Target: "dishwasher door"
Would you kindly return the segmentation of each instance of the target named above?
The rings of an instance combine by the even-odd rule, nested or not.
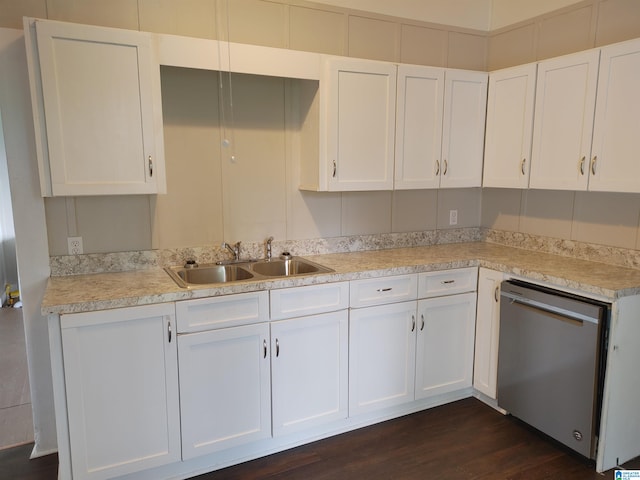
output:
[[[608,313],[608,305],[517,281],[504,281],[501,288],[498,382],[498,405],[513,415],[588,458],[595,458],[595,437],[599,421],[601,378],[600,354],[602,341],[601,328]]]

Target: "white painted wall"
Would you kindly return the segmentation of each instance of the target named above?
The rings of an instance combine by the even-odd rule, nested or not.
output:
[[[416,20],[473,29],[485,31],[490,30],[490,16],[492,0],[362,0],[314,0],[315,2],[353,9]],[[548,0],[540,3],[553,3],[554,0]]]
[[[529,0],[491,0],[491,12],[489,26],[489,30],[494,30],[532,18],[573,4],[580,3],[581,0],[537,0],[533,1]]]
[[[44,206],[39,185],[24,38],[21,30],[0,28],[0,110],[3,116],[3,129],[9,180],[12,186],[11,193],[16,243],[16,251],[22,301],[33,413],[35,444],[33,455],[38,456],[53,452],[57,448],[47,322],[40,312],[40,307],[50,272]]]
[[[580,2],[580,0],[430,0],[315,0],[314,2],[347,8],[428,22],[486,31],[497,29],[513,24]]]

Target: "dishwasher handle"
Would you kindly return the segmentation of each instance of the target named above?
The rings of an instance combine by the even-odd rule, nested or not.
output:
[[[541,302],[519,295],[511,293],[512,292],[502,291],[501,296],[510,299],[511,303],[526,308],[544,312],[555,318],[578,325],[582,325],[584,321],[596,324],[598,324],[599,319],[573,311],[556,306]]]

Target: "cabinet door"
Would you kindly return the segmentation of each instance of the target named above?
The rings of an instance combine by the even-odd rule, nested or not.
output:
[[[474,388],[491,398],[496,399],[499,330],[500,298],[500,284],[504,277],[503,273],[490,270],[480,267],[479,272],[475,343],[473,384]]]
[[[346,309],[341,311],[272,322],[271,327],[272,397],[273,435],[278,436],[301,430],[347,417],[348,371],[348,314]]]
[[[445,89],[442,152],[442,158],[440,166],[441,174],[440,186],[444,188],[477,187],[481,185],[484,142],[488,73],[458,70],[447,70],[445,74]]]
[[[327,102],[327,117],[324,123],[327,130],[327,161],[329,191],[393,190],[396,76],[396,66],[390,63],[347,59],[329,59],[326,64]]]
[[[503,70],[490,72],[489,79],[483,183],[483,187],[528,188],[529,172],[531,161],[531,149],[533,125],[536,72],[537,64],[529,64]]]
[[[593,138],[589,185],[589,190],[627,192],[640,192],[640,163],[637,158],[640,151],[640,72],[640,40],[633,41],[602,48],[601,54]]]
[[[349,361],[349,415],[355,415],[407,402],[414,401],[414,385],[416,336],[416,301],[400,303],[350,310]]]
[[[416,363],[416,399],[463,389],[472,385],[476,304],[476,293],[468,293],[418,301],[418,325]]]
[[[442,140],[442,127],[444,92],[444,69],[404,65],[399,65],[398,70],[396,131],[395,148],[395,166],[394,189],[438,188],[439,184],[439,168]]]
[[[183,335],[178,336],[179,356],[181,428],[183,460],[203,455],[271,436],[270,366],[269,349],[269,323],[263,323]]]
[[[539,63],[537,76],[530,188],[536,188],[567,190],[586,190],[587,186],[598,70],[599,50],[591,50],[544,61]]]
[[[73,479],[106,479],[166,464],[180,460],[180,439],[177,354],[173,303],[66,315],[61,316],[64,367]]]
[[[36,20],[35,26],[37,52],[30,51],[30,74],[34,99],[34,114],[37,124],[41,177],[44,195],[86,195],[164,193],[165,189],[159,66],[153,59],[151,36],[146,33],[59,22]],[[36,100],[41,91],[41,103]]]

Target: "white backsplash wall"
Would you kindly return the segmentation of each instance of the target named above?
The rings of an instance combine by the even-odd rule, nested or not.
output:
[[[640,194],[530,190],[500,189],[483,189],[482,200],[482,226],[490,229],[523,233],[559,239],[630,249],[640,249]]]

